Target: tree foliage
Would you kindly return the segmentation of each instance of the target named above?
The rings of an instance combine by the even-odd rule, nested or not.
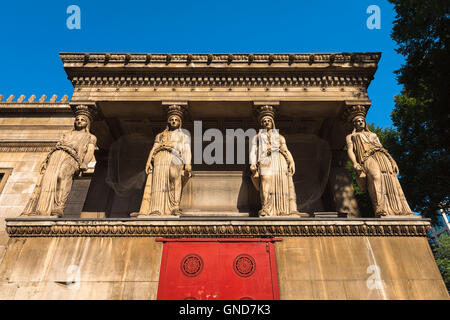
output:
[[[446,234],[442,234],[439,238],[439,245],[432,250],[435,256],[436,261],[443,278],[448,290],[450,290],[450,236]]]
[[[391,37],[400,45],[396,51],[405,56],[406,62],[397,72],[399,81],[404,87],[400,95],[395,97],[395,107],[391,116],[394,125],[399,134],[387,148],[397,162],[400,170],[400,181],[411,209],[431,218],[440,208],[448,213],[450,205],[449,197],[450,183],[449,170],[450,166],[449,147],[450,138],[449,134],[450,78],[450,54],[449,50],[450,34],[450,1],[446,0],[389,0],[394,6],[397,13]]]

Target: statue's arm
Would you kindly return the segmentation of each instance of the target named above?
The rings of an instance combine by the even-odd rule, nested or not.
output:
[[[80,165],[80,169],[83,171],[87,170],[87,167],[89,163],[90,163],[94,156],[94,154],[96,147],[97,138],[94,136],[92,136],[90,141],[87,147],[87,151],[86,152],[82,162]]]
[[[153,168],[152,162],[155,151],[156,150],[160,147],[159,138],[159,134],[158,134],[155,139],[154,143],[150,152],[148,158],[145,169],[146,174],[148,174],[152,172]]]
[[[95,149],[95,145],[91,144],[89,144],[87,148],[87,151],[83,161],[80,166],[80,169],[83,171],[87,170],[89,162],[91,161],[94,155]]]
[[[292,176],[293,175],[295,174],[295,163],[291,154],[287,147],[286,141],[284,137],[280,135],[280,150],[281,152],[286,154],[287,157],[288,167],[289,170]]]
[[[379,147],[383,147],[377,135],[378,134],[373,133],[374,137],[375,146],[376,145]]]
[[[67,137],[68,132],[64,132],[59,140],[56,145],[56,147],[60,146],[61,145],[64,140],[65,142],[66,135]]]
[[[352,137],[351,135],[347,135],[346,139],[347,149],[347,153],[350,160],[352,164],[356,171],[363,171],[362,167],[361,166],[357,161],[356,156],[354,152],[354,148],[353,144]]]

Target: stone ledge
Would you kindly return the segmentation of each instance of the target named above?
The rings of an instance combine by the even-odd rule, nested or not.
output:
[[[175,218],[115,219],[63,219],[41,218],[12,218],[6,219],[6,229],[10,237],[158,237],[270,237],[335,236],[402,236],[425,237],[431,228],[430,219],[394,219],[355,219],[337,218],[331,219],[289,218],[181,218]]]
[[[52,150],[58,141],[56,140],[27,140],[23,139],[23,140],[18,139],[12,140],[0,139],[0,152],[48,152]]]
[[[66,69],[72,67],[93,67],[116,66],[123,67],[125,64],[128,68],[132,66],[147,67],[154,65],[167,68],[177,65],[189,66],[192,68],[222,64],[229,67],[245,65],[249,65],[266,67],[281,64],[285,66],[292,67],[300,64],[309,66],[322,65],[353,65],[375,67],[381,57],[381,52],[327,53],[212,53],[208,54],[204,53],[92,53],[70,52],[61,52],[60,57]]]

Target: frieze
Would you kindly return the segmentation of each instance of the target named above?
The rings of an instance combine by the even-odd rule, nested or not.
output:
[[[57,141],[0,141],[0,152],[48,152],[52,150],[56,145]]]
[[[340,221],[307,221],[303,220],[278,222],[274,221],[267,223],[267,221],[224,222],[224,223],[210,221],[201,223],[194,221],[185,222],[181,221],[161,223],[163,221],[135,221],[131,222],[125,221],[91,221],[77,220],[69,221],[65,220],[41,222],[43,221],[27,221],[23,219],[7,219],[6,229],[10,237],[143,237],[156,237],[160,236],[167,237],[272,237],[280,236],[287,237],[316,236],[402,236],[425,237],[431,228],[428,220],[415,219],[407,220],[403,219],[378,221],[367,219],[354,220],[350,222]]]
[[[152,76],[110,75],[106,76],[73,76],[71,80],[73,85],[77,87],[134,87],[138,86],[147,87],[264,87],[332,87],[353,86],[367,88],[372,78],[372,74],[302,74],[288,75],[285,73],[277,75],[273,73],[267,74],[233,74],[229,73],[225,74],[220,74],[216,73],[212,74],[159,74]]]

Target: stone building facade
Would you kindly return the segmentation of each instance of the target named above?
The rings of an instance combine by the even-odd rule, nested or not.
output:
[[[376,71],[381,53],[253,54],[146,54],[124,53],[60,53],[65,70],[74,87],[71,101],[30,97],[0,99],[0,298],[7,299],[279,299],[449,299],[426,238],[431,222],[411,217],[361,217],[350,180],[346,167],[347,158],[345,138],[352,128],[345,115],[356,107],[367,113],[371,103],[367,94],[367,89]],[[259,127],[254,112],[261,106],[268,106],[276,111],[275,126],[283,135],[297,167],[293,179],[299,216],[259,217],[260,197],[252,183],[249,163],[237,161],[237,152],[227,159],[230,144],[238,139],[228,133]],[[138,212],[143,199],[146,161],[155,138],[166,126],[167,106],[179,106],[186,110],[182,126],[191,133],[193,159],[192,176],[184,187],[181,200],[182,216],[136,218],[129,215]],[[97,139],[97,148],[87,170],[75,175],[63,218],[20,215],[32,194],[40,175],[40,167],[63,133],[74,127],[74,111],[80,106],[87,106],[94,120],[90,129]],[[228,261],[222,272],[236,277],[233,289],[211,283],[209,266]],[[215,142],[214,164],[204,159],[204,152],[212,140],[213,132],[222,134],[223,139]],[[263,289],[251,279],[271,278]],[[243,293],[244,283],[248,283],[249,291]],[[257,292],[265,292],[268,296],[258,296]],[[250,151],[245,147],[245,160]],[[199,293],[198,286],[206,289]]]

